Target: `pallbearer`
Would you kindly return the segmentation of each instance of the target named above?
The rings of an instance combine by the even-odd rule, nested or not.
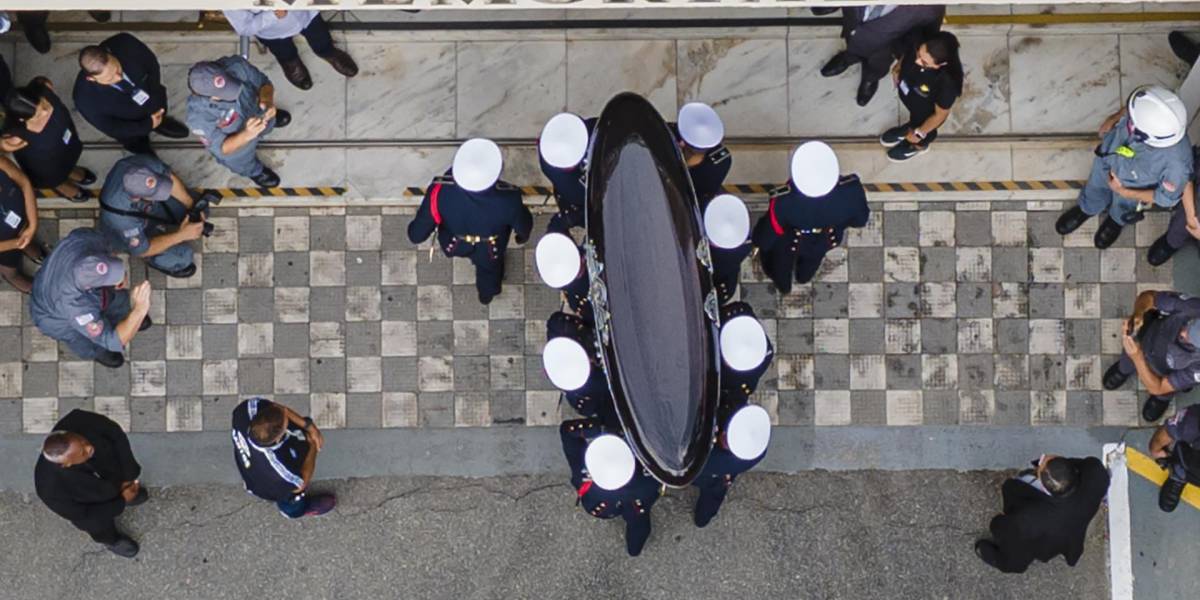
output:
[[[756,389],[760,379],[769,367],[773,357],[773,347],[750,305],[744,302],[734,302],[721,309],[722,326],[720,333],[720,345],[722,358],[721,371],[721,401],[723,410],[735,410],[745,404]]]
[[[716,195],[721,191],[722,185],[732,165],[732,156],[723,144],[724,134],[724,125],[716,111],[708,105],[700,102],[693,102],[684,105],[679,112],[677,126],[680,146],[698,199],[703,207]]]
[[[539,274],[547,286],[560,290],[569,307],[578,315],[589,321],[592,317],[589,295],[588,275],[578,246],[566,235],[559,233],[548,233],[540,239],[535,250],[535,259]]]
[[[708,205],[704,213],[704,221],[705,231],[710,243],[710,252],[713,268],[713,281],[721,304],[728,302],[736,293],[742,261],[751,253],[753,247],[749,240],[750,226],[749,214],[743,202],[734,195],[722,194],[715,197]]]
[[[584,226],[584,208],[586,187],[585,180],[586,165],[584,161],[588,146],[590,134],[595,125],[596,118],[583,119],[573,113],[560,113],[549,120],[544,127],[538,142],[540,167],[543,173],[553,186],[553,193],[559,212],[551,219],[548,230],[566,233],[570,228]]]
[[[699,527],[705,527],[718,512],[730,487],[739,475],[755,467],[764,457],[770,439],[771,425],[768,413],[761,406],[749,405],[736,411],[718,434],[716,443],[701,474],[693,483],[700,491],[694,511],[694,523]]]

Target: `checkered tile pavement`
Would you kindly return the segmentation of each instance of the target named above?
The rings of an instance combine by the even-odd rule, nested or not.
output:
[[[133,262],[134,277],[152,280],[154,328],[136,336],[125,367],[113,371],[77,359],[32,327],[20,293],[0,291],[0,358],[0,431],[45,432],[59,416],[76,407],[95,408],[135,431],[225,430],[231,409],[248,394],[272,397],[311,415],[323,427],[555,426],[560,419],[558,396],[539,367],[545,320],[558,306],[558,295],[537,282],[530,245],[509,252],[505,292],[486,308],[476,302],[471,265],[412,247],[404,233],[412,208],[243,208],[214,210],[215,236],[204,240],[196,277],[172,281]],[[776,345],[777,357],[757,396],[782,425],[1085,425],[1138,423],[1136,390],[1101,391],[1102,370],[1119,352],[1119,325],[1138,289],[1171,287],[1170,266],[1154,270],[1143,259],[1144,250],[1166,226],[1167,214],[1154,213],[1103,253],[1091,246],[1096,220],[1064,239],[1052,230],[1062,202],[875,203],[869,227],[849,233],[847,247],[830,253],[817,280],[780,299],[756,265],[746,262],[741,295],[755,307]],[[43,217],[43,236],[56,238],[94,221],[94,212],[76,210]]]

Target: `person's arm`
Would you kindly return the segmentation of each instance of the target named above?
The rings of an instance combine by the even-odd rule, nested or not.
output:
[[[109,440],[118,459],[124,481],[129,482],[137,479],[141,471],[140,465],[134,457],[128,436],[124,430],[115,422],[103,415],[96,414],[95,420],[105,438]]]
[[[128,346],[138,331],[150,307],[150,294],[151,290],[149,281],[144,281],[131,290],[131,301],[132,307],[130,313],[116,326],[116,333],[122,347]]]
[[[314,423],[310,423],[306,418],[300,415],[288,406],[282,404],[276,403],[285,413],[287,420],[296,426],[304,430],[310,442],[310,446],[314,446],[318,452],[323,448],[323,435]]]
[[[1123,337],[1122,342],[1126,354],[1134,364],[1139,380],[1150,395],[1161,396],[1170,394],[1176,391],[1168,377],[1159,376],[1151,370],[1137,342],[1130,334],[1128,321],[1123,326]]]
[[[1166,458],[1174,442],[1174,440],[1168,431],[1166,426],[1159,426],[1155,432],[1149,442],[1148,449],[1151,457],[1156,458]]]
[[[260,106],[265,112],[275,107],[274,96],[274,88],[272,83],[268,82],[259,87],[258,97]]]
[[[520,190],[513,192],[516,204],[513,226],[516,236],[517,243],[524,243],[528,241],[533,227],[533,218],[530,210],[524,205]]]
[[[1200,239],[1200,221],[1197,217],[1195,202],[1195,186],[1193,182],[1189,180],[1184,187],[1181,203],[1185,215],[1186,229],[1193,238]]]
[[[8,133],[0,137],[0,150],[10,153],[15,152],[27,146],[29,143],[19,136],[12,133]]]
[[[172,182],[172,189],[171,196],[184,205],[185,208],[189,210],[194,206],[194,199],[186,186],[178,176],[172,171],[170,175]]]
[[[24,198],[26,224],[16,239],[16,248],[25,248],[33,239],[38,227],[38,218],[36,201],[33,188],[29,179],[18,166],[6,157],[0,157],[0,171],[2,171],[21,188]]]
[[[266,121],[259,117],[250,117],[245,120],[243,128],[233,135],[226,136],[219,145],[220,153],[226,156],[235,153],[256,139],[266,128]]]
[[[942,125],[948,117],[950,110],[939,105],[934,104],[934,113],[929,117],[917,128],[909,133],[907,138],[909,142],[914,144],[921,143],[929,133]]]
[[[275,21],[274,15],[267,11],[243,9],[237,10],[223,10],[224,15],[231,26],[239,35],[248,37],[256,36],[271,23]]]
[[[149,135],[154,127],[153,119],[148,115],[140,119],[130,120],[121,119],[97,109],[99,99],[80,99],[79,94],[75,94],[74,102],[76,108],[84,118],[98,130],[113,138],[120,139],[134,138]],[[80,85],[102,85],[86,82]]]
[[[1155,300],[1157,292],[1153,290],[1145,290],[1137,296],[1131,318],[1134,325],[1134,329],[1140,329],[1145,315],[1149,310],[1156,308]]]
[[[431,192],[440,184],[434,183],[428,189],[417,212],[407,228],[407,236],[412,244],[419,244],[426,240],[433,232],[436,229],[437,225],[433,218],[430,204]]]
[[[1103,138],[1116,124],[1121,118],[1125,116],[1127,108],[1123,107],[1122,109],[1112,114],[1103,121],[1098,130],[1099,137]]]
[[[192,221],[188,215],[176,231],[161,234],[150,238],[148,249],[138,256],[145,258],[156,256],[179,244],[199,239],[203,232],[204,218],[201,214],[199,221]]]

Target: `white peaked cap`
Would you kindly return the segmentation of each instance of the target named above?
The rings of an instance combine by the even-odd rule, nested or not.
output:
[[[747,208],[739,198],[730,194],[722,194],[713,198],[705,209],[704,218],[705,231],[711,243],[719,248],[734,248],[744,244],[750,232],[750,220]]]
[[[726,364],[733,369],[739,371],[748,371],[761,365],[766,356],[767,350],[767,340],[764,329],[758,320],[748,315],[742,315],[729,320],[720,329],[720,346],[722,357]]]
[[[579,164],[585,155],[588,143],[588,134],[586,126],[582,118],[572,113],[560,113],[551,118],[544,126],[539,139],[539,151],[543,159],[553,167],[564,169],[571,168]]]
[[[744,460],[752,460],[762,455],[765,451],[769,443],[771,430],[770,418],[766,410],[757,405],[747,405],[736,412],[730,419],[726,432],[726,440],[730,450],[737,458]]]
[[[809,197],[822,197],[831,192],[837,184],[840,174],[838,159],[832,148],[823,142],[817,141],[809,141],[798,146],[792,156],[790,171],[792,181],[800,192]]]
[[[493,141],[482,138],[473,138],[463,143],[456,152],[452,167],[452,174],[456,184],[465,190],[473,192],[478,192],[486,190],[495,184],[499,178],[502,167],[502,157],[500,149]]]
[[[584,460],[586,468],[593,482],[601,488],[608,490],[618,490],[631,480],[634,474],[636,463],[633,453],[626,442],[618,436],[610,434],[604,434],[593,440],[588,446],[585,452]]]
[[[713,108],[706,104],[698,102],[693,102],[684,105],[679,111],[677,124],[680,135],[687,144],[697,149],[707,149],[715,147],[724,139],[724,126],[719,116]]]
[[[561,233],[548,233],[539,240],[535,250],[535,261],[540,276],[548,286],[558,289],[570,284],[579,275],[580,267],[580,256],[579,249],[571,238]]]
[[[581,388],[587,381],[591,372],[591,364],[586,350],[576,340],[566,337],[559,337],[548,340],[543,351],[543,366],[551,382],[558,388],[565,391],[572,391]]]

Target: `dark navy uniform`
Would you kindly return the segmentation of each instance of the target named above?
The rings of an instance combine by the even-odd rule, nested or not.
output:
[[[74,105],[87,121],[98,130],[123,144],[132,153],[150,153],[149,134],[154,129],[151,116],[160,109],[168,109],[166,88],[161,83],[161,70],[156,56],[144,43],[128,33],[119,33],[98,44],[120,62],[124,77],[122,81],[112,85],[101,84],[87,80],[88,74],[81,69],[74,84],[73,97]]]
[[[69,110],[51,88],[47,79],[43,77],[36,77],[25,87],[35,99],[45,98],[52,107],[52,113],[44,127],[38,132],[29,131],[24,120],[9,118],[5,124],[3,135],[17,138],[28,144],[12,154],[35,188],[54,187],[67,181],[82,152],[83,147]]]
[[[568,234],[571,227],[583,227],[585,222],[586,166],[583,162],[570,169],[563,169],[551,166],[539,155],[539,161],[542,172],[553,185],[553,195],[559,211],[551,218],[547,231]],[[594,117],[583,120],[590,138],[598,119]]]
[[[756,389],[759,381],[769,368],[774,356],[773,345],[768,336],[766,356],[760,366],[748,371],[739,371],[732,369],[722,360],[721,365],[721,402],[723,410],[727,410],[730,414],[745,404]],[[736,317],[745,316],[757,318],[751,306],[745,302],[734,302],[721,308],[721,322],[724,323]]]
[[[637,465],[632,480],[619,490],[606,490],[593,484],[586,472],[584,456],[589,441],[605,432],[598,421],[587,419],[564,421],[560,427],[560,434],[564,454],[571,470],[571,483],[577,494],[577,502],[592,516],[602,519],[609,519],[621,516],[626,522],[626,544],[628,553],[632,556],[639,555],[651,532],[650,510],[661,494],[661,485]]]
[[[765,453],[752,460],[742,460],[720,445],[715,445],[703,469],[692,485],[698,488],[699,494],[695,508],[695,520],[698,525],[704,526],[717,514],[730,487],[739,475],[753,468],[765,457]]]
[[[732,166],[732,155],[723,143],[704,151],[704,157],[698,165],[687,168],[702,210],[711,199],[722,192],[722,186]],[[676,123],[669,124],[677,140],[682,141]]]
[[[713,282],[717,291],[719,302],[723,304],[729,301],[734,295],[738,288],[741,266],[746,257],[750,255],[753,249],[753,244],[749,240],[735,248],[722,248],[710,243],[710,252],[713,268]]]
[[[417,244],[425,240],[436,230],[439,244],[446,257],[468,257],[476,267],[476,285],[481,302],[486,303],[500,293],[504,272],[504,256],[511,233],[515,232],[517,243],[524,243],[531,233],[533,222],[532,215],[522,202],[522,195],[519,189],[502,181],[483,192],[469,192],[456,185],[448,169],[446,174],[433,180],[416,215],[408,227],[408,237],[412,243]]]
[[[232,413],[232,435],[235,462],[242,477],[247,492],[262,499],[284,504],[295,501],[298,496],[303,496],[303,491],[298,489],[305,485],[301,475],[302,466],[309,451],[309,442],[304,431],[289,420],[285,426],[287,432],[279,443],[270,447],[261,447],[255,444],[249,432],[251,422],[261,407],[271,402],[265,399],[253,398],[240,403]]]
[[[1200,299],[1175,292],[1157,292],[1154,296],[1153,310],[1146,312],[1142,326],[1135,335],[1149,368],[1158,375],[1166,378],[1177,393],[1186,392],[1200,383],[1200,349],[1192,343],[1186,342],[1179,335],[1193,319],[1200,318]],[[1122,351],[1118,367],[1121,373],[1127,376],[1134,375],[1136,370],[1132,360]],[[1172,396],[1160,397],[1160,400],[1170,401]]]
[[[585,384],[580,389],[563,392],[565,400],[582,416],[597,418],[606,426],[615,427],[619,425],[607,379],[602,366],[596,359],[596,346],[594,332],[590,324],[579,317],[562,312],[553,313],[547,323],[547,340],[564,337],[577,341],[585,350],[592,360],[591,372]]]
[[[1179,411],[1162,425],[1174,442],[1168,462],[1171,478],[1200,486],[1200,404],[1193,404]]]
[[[762,266],[782,294],[790,293],[793,273],[797,283],[806,283],[814,277],[826,253],[842,243],[845,229],[849,227],[862,227],[867,224],[870,212],[864,189],[856,174],[840,177],[838,185],[828,194],[819,198],[811,198],[787,185],[772,190],[768,212],[756,224],[752,236],[754,244],[760,251],[759,255]]]

